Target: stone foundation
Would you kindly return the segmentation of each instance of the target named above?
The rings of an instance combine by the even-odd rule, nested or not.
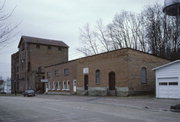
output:
[[[77,95],[88,95],[88,91],[84,90],[84,87],[77,87],[76,92]]]
[[[88,91],[88,95],[93,96],[106,96],[107,94],[107,88],[105,87],[89,87]]]
[[[128,96],[129,94],[129,88],[127,87],[116,87],[116,92],[117,96]]]
[[[84,90],[84,87],[77,87],[77,95],[83,95],[98,96],[108,96],[106,95],[115,96],[125,96],[136,95],[140,95],[151,94],[154,92],[150,91],[132,91],[132,90],[130,91],[128,87],[116,87],[116,89],[115,94],[112,95],[108,94],[108,92],[107,87],[89,87],[87,92],[87,90]]]

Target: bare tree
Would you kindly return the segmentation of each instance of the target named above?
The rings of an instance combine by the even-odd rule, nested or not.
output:
[[[5,13],[5,6],[6,0],[2,1],[0,3],[0,48],[4,47],[6,45],[10,38],[12,38],[15,34],[13,33],[15,29],[16,29],[19,24],[13,25],[11,25],[11,24],[7,22],[9,18],[10,18],[13,13],[15,9],[15,8],[10,12],[9,13]]]
[[[107,25],[103,25],[102,21],[98,21],[97,25],[94,29],[90,31],[89,26],[85,26],[87,27],[85,29],[81,31],[81,39],[83,42],[83,47],[78,49],[79,51],[84,53],[86,55],[91,55],[106,51],[109,51],[124,48],[133,48],[137,50],[140,50],[144,52],[148,52],[153,54],[159,56],[167,58],[174,59],[180,58],[180,47],[178,47],[178,31],[177,24],[174,17],[165,16],[165,15],[162,11],[162,6],[158,4],[156,4],[152,6],[149,6],[143,10],[140,14],[135,14],[131,12],[124,11],[120,13],[115,15],[113,21]]]
[[[175,54],[177,57],[178,58],[177,54],[180,53],[178,50],[177,46],[178,46],[177,42],[178,34],[177,24],[175,19],[174,17],[166,16],[162,11],[162,6],[158,4],[153,5],[155,6],[150,6],[144,10],[143,14],[146,31],[145,31],[147,39],[146,37],[151,53],[158,56],[169,58]]]
[[[95,38],[95,34],[94,32],[90,30],[90,27],[88,23],[83,29],[81,29],[80,39],[82,42],[82,47],[77,49],[78,51],[83,53],[85,56],[97,54],[99,53],[98,49],[97,40]]]
[[[100,44],[102,44],[103,47],[100,49],[104,52],[105,51],[110,51],[111,49],[110,41],[108,36],[108,32],[106,28],[106,26],[104,26],[102,20],[99,20],[97,23],[97,31],[93,33],[95,33],[95,37],[96,37]]]

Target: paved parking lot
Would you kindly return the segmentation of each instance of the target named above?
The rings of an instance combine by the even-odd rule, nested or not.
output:
[[[26,97],[20,96],[16,97],[8,96],[0,96],[0,122],[25,122],[23,121],[32,122],[60,122],[58,121],[67,122],[180,122],[180,113],[175,113],[168,110],[171,105],[179,104],[180,100],[157,99],[148,97],[100,97],[78,96],[52,95],[39,95],[35,97]]]

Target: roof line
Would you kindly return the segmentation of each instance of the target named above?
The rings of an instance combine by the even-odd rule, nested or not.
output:
[[[60,40],[49,39],[36,37],[28,36],[23,36],[25,35],[21,36],[18,46],[19,49],[21,42],[22,44],[22,40],[23,40],[28,43],[36,44],[49,45],[58,46],[70,48],[69,47],[67,44]]]
[[[142,53],[153,56],[163,59],[170,61],[168,59],[157,56],[149,53],[138,50],[131,48],[122,48],[120,49],[110,51],[97,54],[89,56],[87,56],[79,58],[65,62],[61,63],[54,64],[52,65],[46,66],[44,67],[49,67],[63,64],[67,63],[78,60],[82,59],[96,56],[105,54],[114,52],[122,50],[128,49]]]
[[[153,70],[158,70],[159,69],[167,66],[175,63],[180,62],[180,60],[175,60],[175,61],[162,65],[152,69]]]

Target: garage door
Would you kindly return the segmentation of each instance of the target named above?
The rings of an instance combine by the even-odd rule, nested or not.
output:
[[[157,89],[158,87],[157,97],[162,98],[180,98],[180,83],[178,82],[178,78],[158,78],[158,85]]]

